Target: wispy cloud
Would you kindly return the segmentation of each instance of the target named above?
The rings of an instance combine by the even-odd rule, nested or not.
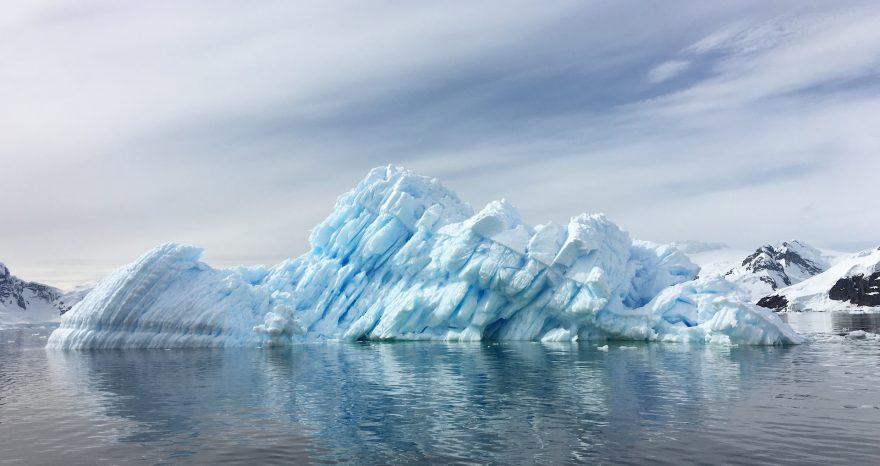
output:
[[[0,233],[0,259],[42,276],[46,263],[71,263],[83,258],[112,267],[160,241],[179,240],[207,246],[209,258],[222,262],[242,259],[273,260],[305,251],[308,229],[325,216],[337,195],[349,188],[372,166],[396,162],[440,177],[475,205],[503,196],[512,199],[530,221],[563,220],[582,211],[605,211],[637,236],[659,240],[702,238],[746,246],[792,236],[835,247],[863,247],[879,241],[880,222],[854,200],[880,196],[874,176],[880,166],[880,142],[873,127],[880,115],[877,73],[880,68],[880,7],[871,2],[816,3],[751,1],[722,4],[678,0],[658,8],[627,2],[594,3],[489,1],[457,5],[389,1],[312,3],[211,1],[122,3],[93,0],[82,2],[23,2],[9,7],[0,22],[0,159],[3,169],[0,197],[11,200]]]
[[[660,83],[676,77],[685,71],[690,65],[690,61],[680,60],[670,60],[656,66],[649,71],[647,77],[648,82],[653,83]]]

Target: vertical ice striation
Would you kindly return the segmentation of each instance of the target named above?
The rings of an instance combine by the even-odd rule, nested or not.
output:
[[[311,232],[311,252],[273,267],[215,270],[198,261],[199,249],[177,245],[163,245],[105,279],[93,293],[64,317],[60,328],[50,337],[49,346],[63,348],[278,345],[299,341],[385,339],[468,341],[486,339],[548,340],[619,339],[679,341],[726,341],[755,344],[797,343],[800,338],[768,310],[741,302],[727,282],[692,281],[699,269],[675,248],[634,240],[603,215],[578,215],[566,225],[550,223],[533,228],[524,223],[512,205],[503,200],[491,202],[477,214],[437,181],[394,167],[375,169],[352,191],[339,198],[332,214]]]
[[[159,347],[194,347],[236,345],[256,340],[251,327],[260,323],[269,310],[269,296],[266,287],[252,285],[267,273],[254,268],[213,269],[198,261],[202,251],[197,248],[167,243],[151,250],[135,262],[115,271],[102,280],[84,299],[62,317],[61,325],[50,337],[49,346],[92,348]]]

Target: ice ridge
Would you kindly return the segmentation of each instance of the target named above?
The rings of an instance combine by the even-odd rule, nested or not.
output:
[[[575,216],[566,224],[526,225],[510,202],[493,201],[477,213],[436,180],[393,166],[373,169],[355,189],[339,198],[332,214],[310,233],[310,252],[272,267],[240,267],[218,271],[200,262],[201,249],[175,244],[162,245],[105,278],[86,298],[63,317],[60,328],[49,337],[49,348],[179,347],[284,345],[304,341],[339,340],[441,340],[448,341],[505,340],[564,341],[617,339],[686,342],[717,341],[746,344],[790,344],[802,339],[769,310],[749,304],[731,283],[721,279],[693,280],[699,269],[674,247],[635,240],[601,214]]]

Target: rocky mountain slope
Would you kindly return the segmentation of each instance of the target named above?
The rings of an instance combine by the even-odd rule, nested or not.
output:
[[[782,311],[821,311],[844,310],[880,311],[880,248],[859,253],[838,263],[822,273],[771,294],[757,301],[760,306]]]
[[[743,286],[757,299],[770,294],[775,290],[796,284],[823,272],[831,266],[831,261],[822,251],[796,239],[772,245],[768,244],[760,247],[744,259],[740,265],[733,267],[724,274],[726,278]]]
[[[687,241],[672,243],[675,247],[684,252],[701,268],[700,277],[719,275],[745,289],[752,298],[753,302],[773,293],[777,290],[800,282],[824,271],[847,255],[834,251],[816,249],[803,241],[790,240],[780,243],[763,245],[752,252],[730,248],[722,243],[714,243]]]
[[[13,275],[4,264],[0,262],[0,324],[11,324],[56,321],[89,291],[81,288],[71,293],[66,293],[56,288],[42,284],[23,280]]]
[[[847,310],[880,312],[880,251],[869,250],[858,253],[847,253],[816,248],[802,241],[790,240],[780,243],[763,245],[751,253],[730,248],[723,244],[692,241],[684,241],[673,243],[675,247],[684,252],[701,268],[699,275],[705,277],[720,275],[742,288],[758,305],[780,311],[828,311]]]

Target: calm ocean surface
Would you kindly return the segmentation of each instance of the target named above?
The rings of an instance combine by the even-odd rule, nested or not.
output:
[[[878,331],[880,315],[794,314],[787,317],[796,329],[813,335],[809,344],[787,348],[611,343],[609,352],[598,351],[595,344],[484,343],[480,344],[389,343],[338,343],[280,349],[65,352],[43,350],[51,326],[0,330],[0,464],[154,464],[158,463],[343,464],[694,464],[880,464],[880,341],[845,339],[834,334],[858,329]]]

